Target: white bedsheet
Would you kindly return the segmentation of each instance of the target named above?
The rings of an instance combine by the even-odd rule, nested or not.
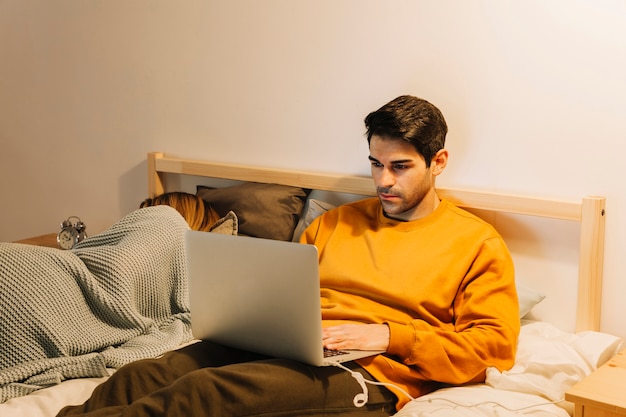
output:
[[[414,400],[408,404],[395,417],[483,417],[487,416],[502,417],[517,417],[521,415],[530,415],[536,417],[569,417],[568,411],[539,396],[519,392],[500,390],[485,384],[479,384],[461,387],[444,388]]]
[[[0,416],[5,417],[54,417],[65,405],[76,405],[81,404],[88,399],[96,386],[105,381],[109,377],[102,377],[100,378],[83,378],[64,381],[60,384],[39,390],[35,391],[28,395],[11,399],[0,405]]]

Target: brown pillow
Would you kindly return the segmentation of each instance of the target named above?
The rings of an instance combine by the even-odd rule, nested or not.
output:
[[[292,238],[296,226],[299,220],[308,192],[301,188],[280,185],[248,182],[234,186],[222,188],[213,188],[197,185],[197,195],[209,203],[222,217],[230,211],[234,211],[238,219],[238,228],[239,234],[257,237],[288,241]]]

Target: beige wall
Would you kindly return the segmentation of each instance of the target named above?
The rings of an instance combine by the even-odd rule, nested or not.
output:
[[[626,100],[626,4],[619,0],[488,1],[415,0],[390,2],[367,0],[166,1],[162,0],[0,0],[0,189],[2,193],[0,241],[57,231],[59,222],[71,214],[81,216],[91,233],[97,233],[137,206],[146,195],[145,152],[157,150],[205,159],[366,174],[368,168],[362,123],[363,115],[401,93],[424,96],[443,109],[449,124],[450,165],[439,184],[576,199],[585,194],[602,194],[608,196],[603,330],[626,336],[626,311],[621,295],[626,293],[626,256],[626,193],[622,183],[625,176]]]

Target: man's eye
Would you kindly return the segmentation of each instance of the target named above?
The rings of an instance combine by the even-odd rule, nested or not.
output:
[[[394,165],[394,169],[399,170],[403,170],[408,168],[408,166],[406,165],[400,164],[396,164],[398,165]]]
[[[376,161],[372,161],[371,163],[373,167],[381,167],[383,166],[382,163]]]

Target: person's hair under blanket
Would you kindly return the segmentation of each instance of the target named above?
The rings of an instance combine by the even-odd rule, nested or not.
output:
[[[167,205],[176,209],[183,217],[187,222],[192,230],[205,231],[209,231],[214,224],[220,219],[219,214],[207,203],[200,197],[194,194],[182,192],[167,192],[145,200],[140,204],[140,208],[161,205]]]

